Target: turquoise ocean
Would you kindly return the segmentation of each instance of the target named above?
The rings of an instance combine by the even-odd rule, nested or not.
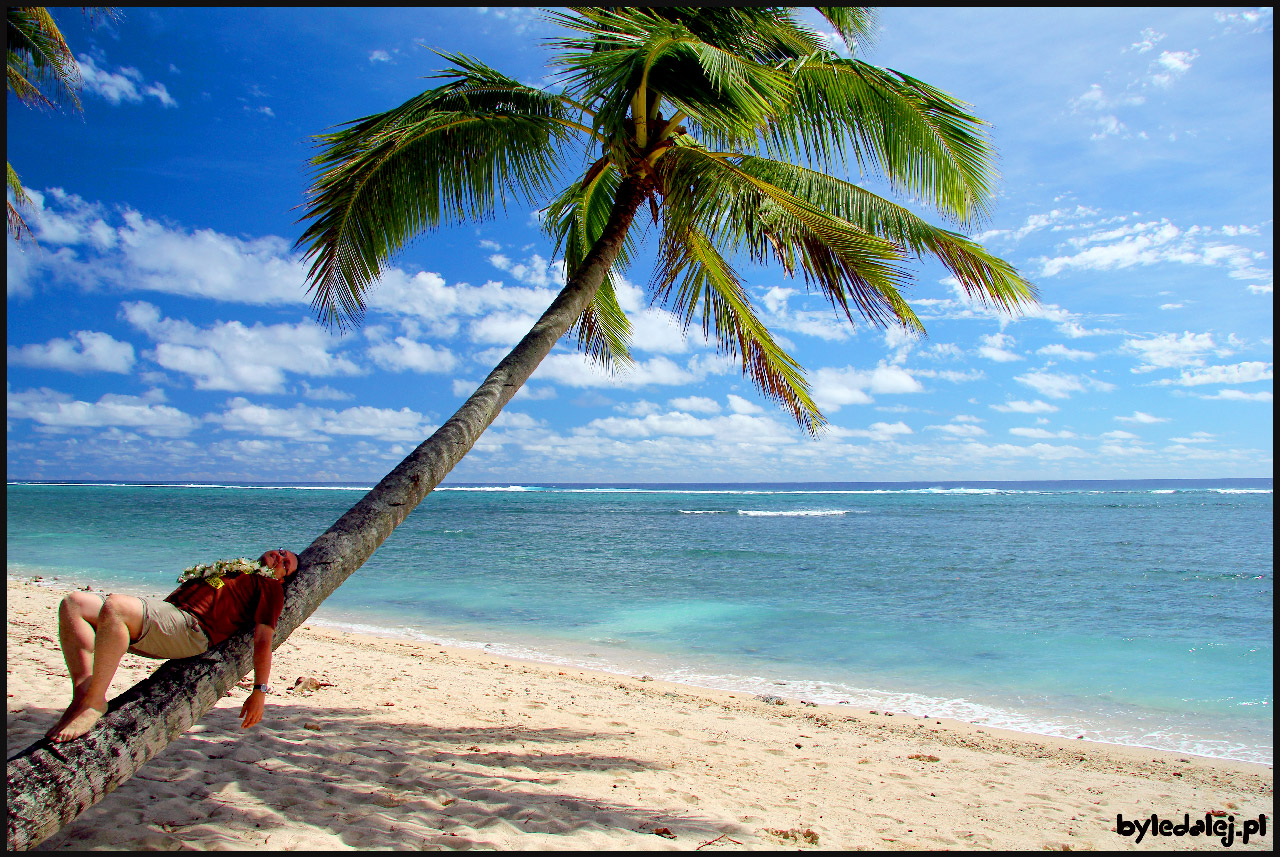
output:
[[[1074,482],[871,483],[735,485],[450,485],[437,489],[312,618],[315,623],[479,648],[510,656],[809,701],[946,717],[1033,733],[1096,740],[1271,764],[1272,760],[1273,498],[1271,479]],[[195,485],[10,484],[6,487],[8,575],[143,593],[166,593],[185,566],[280,547],[302,550],[359,499],[370,485]]]

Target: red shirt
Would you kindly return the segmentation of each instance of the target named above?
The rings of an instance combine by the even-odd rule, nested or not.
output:
[[[222,577],[223,585],[216,588],[205,580],[196,580],[183,584],[164,600],[194,615],[209,638],[211,647],[252,625],[263,624],[275,628],[283,609],[283,588],[280,581],[258,574],[233,574]]]

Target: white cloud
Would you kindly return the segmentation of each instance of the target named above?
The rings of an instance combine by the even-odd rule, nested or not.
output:
[[[177,107],[177,102],[169,94],[162,83],[154,82],[138,90],[144,79],[140,71],[131,67],[119,67],[114,73],[98,67],[92,57],[81,53],[77,58],[85,90],[101,97],[113,105],[142,102],[145,96],[155,97],[164,107]]]
[[[951,370],[936,370],[915,369],[911,370],[915,376],[926,378],[933,378],[954,383],[970,382],[980,380],[986,377],[984,372],[980,370],[967,370],[963,371]]]
[[[640,418],[618,417],[601,418],[593,420],[585,427],[585,431],[618,437],[644,438],[665,435],[672,436],[710,436],[716,434],[716,423],[711,420],[723,420],[723,418],[705,419],[681,412],[674,412],[665,414],[651,414]]]
[[[9,295],[30,294],[34,284],[62,279],[91,290],[109,286],[128,291],[141,290],[257,305],[306,305],[307,266],[284,239],[272,235],[248,240],[208,230],[183,230],[152,220],[133,210],[125,210],[115,225],[103,207],[54,188],[46,194],[31,190],[33,208],[29,222],[42,246],[64,245],[94,252],[79,252],[9,253]],[[506,286],[494,280],[475,287],[464,283],[449,287],[437,273],[421,271],[413,274],[394,267],[386,269],[367,295],[368,311],[424,321],[435,334],[453,335],[461,319],[485,318],[504,313],[509,317],[537,318],[556,295],[551,289]],[[476,331],[481,336],[497,336],[494,326]]]
[[[230,431],[269,437],[277,437],[312,442],[330,439],[331,435],[376,437],[381,441],[411,441],[425,439],[433,428],[426,423],[424,416],[406,407],[398,410],[358,406],[339,411],[311,407],[300,404],[288,409],[256,404],[242,397],[237,397],[228,401],[223,412],[206,415],[205,420]]]
[[[381,280],[369,293],[369,309],[392,315],[412,318],[425,322],[433,331],[450,334],[455,330],[460,318],[486,318],[496,313],[504,315],[509,320],[517,316],[534,320],[548,307],[556,295],[551,289],[508,287],[499,281],[488,281],[479,286],[472,286],[463,282],[450,287],[439,274],[432,272],[418,272],[412,275],[398,268],[384,270]],[[498,335],[497,326],[477,330],[480,337]],[[515,334],[512,327],[503,334],[509,337]],[[530,325],[526,324],[520,335],[527,332]]]
[[[663,412],[662,406],[650,401],[641,399],[630,402],[620,402],[614,406],[614,410],[629,416],[642,417]],[[676,410],[691,411],[697,411],[699,408],[683,407],[676,404],[678,400],[674,400],[668,405]],[[707,401],[716,406],[714,413],[719,413],[719,406],[707,398]]]
[[[1038,400],[1030,402],[1022,400],[1015,400],[1000,404],[994,404],[989,407],[995,410],[1008,413],[1023,413],[1030,414],[1055,412],[1059,410],[1057,406]]]
[[[1233,389],[1223,389],[1212,395],[1200,395],[1199,398],[1224,400],[1270,402],[1273,401],[1273,393],[1265,391],[1251,393]]]
[[[1161,385],[1197,386],[1208,384],[1240,384],[1273,379],[1273,364],[1256,361],[1250,361],[1231,365],[1211,366],[1200,369],[1183,370],[1177,379],[1162,379],[1154,383]]]
[[[495,312],[475,320],[468,327],[469,338],[474,342],[479,343],[513,346],[526,335],[538,319],[538,315]]]
[[[1224,33],[1243,33],[1254,34],[1270,32],[1272,28],[1272,21],[1273,11],[1271,7],[1263,7],[1240,12],[1214,12],[1213,19],[1224,26]]]
[[[312,387],[304,380],[300,384],[303,396],[309,399],[321,401],[339,401],[354,399],[354,394],[342,391],[328,386]]]
[[[1037,371],[1014,377],[1016,381],[1031,387],[1041,394],[1053,398],[1067,398],[1073,393],[1093,389],[1105,392],[1114,389],[1114,385],[1084,376],[1060,374],[1042,371]]]
[[[518,281],[535,287],[544,289],[554,287],[557,291],[564,286],[566,279],[564,261],[560,260],[549,262],[536,253],[522,263],[516,263],[500,253],[490,256],[488,261],[496,267],[512,274]]]
[[[1087,110],[1096,111],[1106,111],[1113,110],[1118,107],[1125,107],[1141,105],[1146,101],[1144,96],[1133,94],[1108,95],[1099,84],[1091,84],[1089,90],[1068,102],[1074,111],[1079,112]],[[1056,209],[1053,214],[1057,215]]]
[[[1130,416],[1117,416],[1115,419],[1122,422],[1129,422],[1143,424],[1153,424],[1157,423],[1168,422],[1168,418],[1157,417],[1140,411],[1136,411]]]
[[[103,207],[54,188],[47,195],[32,193],[35,204],[31,224],[41,245],[60,244],[76,247],[77,252],[43,253],[27,262],[26,280],[52,281],[65,280],[90,290],[107,286],[130,291],[142,290],[252,304],[305,304],[304,288],[306,269],[297,258],[290,255],[287,242],[275,236],[249,240],[231,237],[207,229],[188,232],[163,225],[129,209],[122,214],[123,225],[111,225]]]
[[[1212,443],[1216,437],[1213,434],[1204,432],[1193,432],[1190,437],[1174,437],[1169,439],[1174,443],[1187,444],[1203,444]]]
[[[1009,433],[1013,435],[1035,439],[1068,439],[1076,437],[1074,433],[1066,430],[1054,432],[1039,428],[1023,427],[1016,427],[1009,429]]]
[[[26,189],[32,204],[24,209],[24,216],[41,245],[55,244],[62,245],[86,244],[101,249],[108,249],[117,245],[116,230],[105,223],[105,212],[101,205],[89,203],[74,194],[68,194],[60,188],[51,188],[45,193],[32,189]],[[65,253],[61,248],[50,258],[43,255],[29,254],[20,249],[13,256],[28,259],[25,276],[46,266],[74,259],[76,255]],[[20,247],[15,244],[10,244],[12,250]]]
[[[284,392],[286,373],[316,376],[361,374],[362,370],[346,358],[330,353],[329,348],[336,344],[335,338],[312,323],[245,326],[238,321],[218,322],[207,328],[199,328],[183,320],[162,318],[157,307],[145,302],[122,303],[121,317],[155,341],[157,347],[143,355],[164,368],[191,376],[196,389],[275,393]]]
[[[767,290],[760,299],[764,311],[760,313],[761,320],[774,332],[787,331],[828,341],[839,342],[846,341],[853,337],[856,328],[845,316],[835,314],[828,304],[817,310],[793,309],[789,299],[800,294],[803,302],[813,304],[797,290],[781,286],[773,286]]]
[[[1158,32],[1152,28],[1144,28],[1141,32],[1139,42],[1130,45],[1130,50],[1136,49],[1140,53],[1145,53],[1154,48],[1156,44],[1165,38],[1166,34]]]
[[[545,28],[546,23],[538,9],[531,7],[473,7],[475,11],[502,22],[510,31],[513,36],[522,36],[530,31],[537,31]]]
[[[699,381],[705,376],[695,368],[684,368],[665,357],[660,356],[644,361],[635,361],[629,369],[619,369],[611,374],[592,363],[579,353],[553,353],[547,357],[537,369],[534,377],[540,381],[548,381],[574,387],[593,388],[611,387],[633,389],[654,385],[679,385]],[[696,366],[691,360],[690,367]]]
[[[939,431],[956,437],[969,438],[983,436],[988,433],[979,426],[966,422],[953,422],[948,424],[927,426],[926,428]]]
[[[1011,337],[1001,333],[987,335],[983,335],[979,337],[980,346],[976,352],[984,358],[998,362],[1008,362],[1019,361],[1023,359],[1021,355],[1008,351],[1009,347],[1015,344],[1015,340]]]
[[[1232,348],[1215,344],[1211,333],[1196,334],[1185,330],[1181,335],[1174,333],[1163,333],[1144,339],[1128,339],[1122,345],[1120,350],[1140,356],[1142,363],[1130,371],[1142,373],[1164,368],[1173,368],[1204,365],[1206,355],[1226,356],[1232,353]]]
[[[1215,230],[1199,226],[1180,228],[1163,217],[1160,221],[1140,222],[1072,237],[1065,243],[1074,252],[1052,257],[1041,257],[1041,276],[1050,277],[1069,270],[1100,271],[1171,263],[1226,268],[1229,278],[1245,280],[1261,280],[1264,284],[1272,282],[1272,271],[1259,267],[1259,256],[1243,245],[1222,243],[1213,238]]]
[[[1199,50],[1189,51],[1163,51],[1157,59],[1152,63],[1150,79],[1153,84],[1165,88],[1171,86],[1174,81],[1190,70],[1192,64],[1199,56]]]
[[[665,437],[686,438],[711,438],[717,443],[725,441],[749,444],[769,443],[776,444],[794,444],[797,439],[794,430],[769,417],[738,413],[702,418],[679,412],[651,414],[641,417],[609,417],[592,420],[587,426],[574,430],[574,434],[580,438],[596,435],[619,438],[646,439]]]
[[[793,295],[797,294],[796,290],[779,286],[776,286],[769,289],[763,297],[762,302],[766,309],[771,313],[777,314],[786,311],[788,304],[788,299]]]
[[[892,424],[881,422],[874,423],[866,429],[843,430],[845,435],[856,437],[864,437],[881,442],[891,441],[900,436],[910,435],[914,433],[912,429],[902,421]]]
[[[1083,338],[1088,336],[1109,335],[1118,333],[1121,331],[1100,328],[1088,329],[1084,327],[1076,321],[1068,321],[1058,326],[1058,330],[1064,335],[1073,339]]]
[[[12,364],[79,372],[101,371],[119,373],[130,373],[135,361],[134,350],[131,344],[117,340],[106,333],[82,330],[71,333],[75,341],[56,338],[43,345],[31,344],[18,347],[10,345],[7,349],[7,361]]]
[[[882,363],[873,370],[859,370],[847,366],[843,369],[821,368],[814,373],[811,394],[821,410],[835,412],[847,404],[868,404],[874,401],[870,394],[902,394],[923,392],[924,388],[908,371],[900,367]]]
[[[370,63],[382,62],[387,63],[391,62],[391,55],[385,50],[378,49],[370,52],[368,59]]]
[[[69,395],[46,388],[21,392],[8,391],[8,419],[29,419],[49,428],[63,430],[117,426],[127,426],[154,437],[176,437],[188,434],[197,427],[198,421],[180,410],[160,403],[163,397],[156,395],[142,397],[112,394],[103,395],[95,402],[75,400]]]
[[[1036,353],[1045,356],[1073,360],[1091,360],[1095,358],[1096,354],[1085,351],[1072,349],[1060,344],[1052,344],[1038,349]]]
[[[178,102],[169,94],[164,84],[160,82],[156,82],[143,89],[143,95],[155,97],[165,108],[178,107]]]
[[[368,353],[375,363],[382,367],[394,372],[409,371],[424,373],[450,372],[457,366],[457,359],[447,348],[435,347],[425,343],[418,342],[404,336],[398,336],[391,342],[380,342],[370,347]]]
[[[674,410],[697,413],[718,414],[722,407],[712,399],[699,396],[690,396],[671,399],[668,403]],[[652,403],[635,403],[639,405],[645,405],[653,407]]]
[[[746,414],[750,415],[761,414],[765,412],[763,408],[757,404],[734,394],[727,394],[727,400],[730,411],[735,414]]]

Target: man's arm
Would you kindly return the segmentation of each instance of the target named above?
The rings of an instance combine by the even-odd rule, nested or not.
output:
[[[269,625],[256,624],[254,636],[254,685],[268,685],[272,660],[272,645],[275,629]],[[255,689],[245,701],[240,713],[243,718],[242,728],[248,728],[256,724],[262,719],[265,703],[265,694],[260,690]]]

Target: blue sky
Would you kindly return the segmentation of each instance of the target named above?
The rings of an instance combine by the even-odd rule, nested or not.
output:
[[[652,253],[640,252],[621,295],[635,327],[633,371],[609,378],[562,343],[453,473],[449,481],[806,481],[1252,477],[1272,475],[1272,11],[1245,9],[891,9],[881,12],[879,40],[863,58],[910,74],[968,101],[992,126],[1002,176],[993,216],[970,233],[1037,284],[1040,306],[1013,319],[967,301],[937,264],[919,263],[909,299],[929,331],[926,339],[839,320],[824,299],[776,269],[742,266],[758,310],[805,368],[831,429],[812,441],[693,329],[688,334],[644,297]],[[8,100],[8,156],[38,205],[28,215],[40,248],[8,246],[8,478],[19,479],[372,481],[378,479],[451,414],[552,299],[563,277],[531,204],[487,222],[424,235],[391,263],[361,330],[330,334],[310,316],[297,240],[314,133],[396,105],[433,84],[423,78],[445,64],[426,47],[470,54],[532,85],[551,84],[544,38],[557,34],[533,9],[126,9],[119,24],[91,26],[76,8],[56,15],[84,73],[83,114],[32,111]]]

